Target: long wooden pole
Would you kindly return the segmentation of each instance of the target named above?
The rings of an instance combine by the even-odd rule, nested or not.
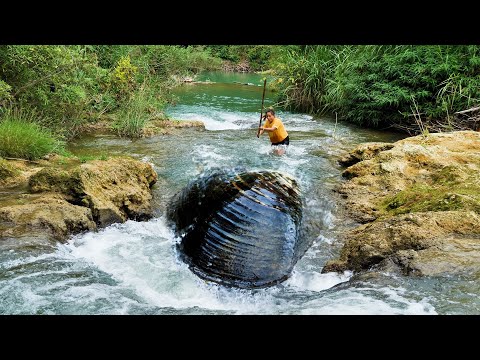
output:
[[[266,79],[265,77],[264,82],[263,92],[262,99],[261,113],[260,118],[259,125],[257,133],[257,138],[259,138],[260,130],[261,125],[263,116],[264,100],[265,95],[266,83]]]

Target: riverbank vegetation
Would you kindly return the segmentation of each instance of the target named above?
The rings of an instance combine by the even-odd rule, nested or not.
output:
[[[480,121],[480,46],[476,45],[335,45],[218,45],[196,46],[78,45],[5,45],[0,47],[0,122],[3,133],[15,131],[14,139],[24,138],[26,134],[46,145],[40,151],[34,150],[41,145],[7,145],[5,140],[0,143],[0,156],[36,158],[49,149],[61,149],[62,143],[100,124],[105,124],[120,136],[135,137],[143,136],[150,122],[165,119],[163,109],[171,100],[170,89],[204,70],[247,71],[268,72],[273,78],[268,87],[278,92],[278,107],[321,115],[328,115],[366,127],[395,128],[412,134],[465,129],[478,130]]]
[[[137,46],[97,45],[93,46],[11,45],[0,47],[0,109],[2,109],[1,121],[4,128],[16,129],[17,134],[28,131],[44,134],[48,132],[56,139],[68,140],[78,135],[86,125],[108,119],[120,135],[134,137],[140,135],[142,126],[151,119],[165,118],[162,111],[169,100],[169,89],[181,82],[184,77],[196,75],[199,71],[221,69],[221,60],[212,56],[204,47],[198,46],[187,47],[175,46]],[[29,116],[21,121],[12,121],[11,113],[25,114],[33,111],[37,116]],[[13,148],[7,150],[2,140],[0,152],[15,155]],[[40,155],[29,152],[28,157],[36,157]],[[28,156],[19,151],[16,156]]]
[[[208,48],[212,55],[223,60],[222,67],[222,71],[250,72],[257,71],[264,71],[272,69],[274,66],[276,61],[282,56],[283,52],[289,46],[267,45],[209,45]]]
[[[64,143],[53,135],[48,129],[39,125],[36,120],[40,118],[34,111],[7,108],[2,111],[1,115],[3,120],[0,123],[0,157],[7,158],[19,158],[31,160],[39,158],[53,152],[64,153]]]
[[[454,45],[423,46],[417,45],[364,45],[360,46],[292,46],[283,48],[282,53],[274,68],[276,86],[279,90],[281,103],[289,109],[321,114],[337,115],[341,119],[367,127],[392,127],[412,133],[469,129],[477,130],[480,122],[480,46]]]

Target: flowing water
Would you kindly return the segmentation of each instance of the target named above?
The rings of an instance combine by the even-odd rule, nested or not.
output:
[[[306,114],[278,111],[277,116],[283,120],[291,139],[287,153],[280,157],[272,151],[267,134],[257,139],[256,130],[259,122],[263,80],[257,75],[206,73],[199,79],[210,83],[184,85],[176,90],[176,105],[166,109],[171,118],[204,121],[205,131],[187,128],[171,134],[132,141],[111,136],[85,137],[71,144],[70,151],[78,155],[125,154],[152,163],[159,176],[159,182],[154,186],[155,218],[145,222],[128,221],[98,231],[75,236],[62,244],[31,244],[26,240],[11,239],[0,242],[0,314],[472,314],[480,312],[479,282],[458,278],[423,278],[405,277],[387,273],[374,273],[369,277],[357,278],[348,272],[320,274],[325,262],[337,256],[340,250],[339,233],[357,225],[343,216],[332,189],[342,180],[337,158],[361,142],[374,141],[393,142],[403,137],[399,134],[362,129],[340,123],[336,124],[334,119],[316,118]],[[164,214],[167,201],[191,180],[212,167],[233,167],[242,166],[250,170],[275,170],[289,173],[299,182],[305,205],[303,224],[305,233],[313,244],[296,265],[290,278],[274,287],[250,290],[229,288],[213,283],[208,283],[194,275],[179,258],[175,245],[179,240],[165,223]],[[275,94],[267,91],[265,106],[275,104]]]

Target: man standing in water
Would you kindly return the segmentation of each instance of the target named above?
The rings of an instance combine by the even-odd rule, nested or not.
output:
[[[287,132],[282,122],[279,118],[275,117],[275,113],[273,109],[267,110],[265,115],[266,121],[264,125],[259,128],[259,135],[262,135],[267,130],[272,146],[284,145],[287,146],[289,145],[289,137]],[[278,155],[281,155],[285,153],[285,149],[286,148],[282,147],[275,150]]]

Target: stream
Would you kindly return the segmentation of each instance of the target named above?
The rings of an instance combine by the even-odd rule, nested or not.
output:
[[[77,155],[127,155],[152,164],[160,178],[153,188],[155,215],[150,221],[115,224],[95,232],[73,236],[65,243],[61,243],[15,247],[7,242],[0,243],[0,314],[474,314],[480,312],[480,283],[456,278],[418,278],[386,273],[373,273],[367,277],[356,278],[351,272],[320,274],[326,261],[337,257],[341,248],[339,234],[358,225],[344,216],[333,189],[342,180],[338,158],[360,143],[372,141],[394,142],[406,136],[393,132],[363,129],[331,119],[278,110],[276,115],[283,121],[290,136],[290,146],[282,157],[272,151],[267,134],[257,138],[256,132],[259,121],[263,82],[261,74],[203,73],[198,80],[212,83],[184,84],[175,90],[175,104],[168,107],[165,112],[171,119],[202,120],[206,129],[186,128],[168,134],[134,140],[124,139],[109,135],[86,136],[69,143],[69,151]],[[252,170],[274,170],[288,173],[298,181],[304,201],[303,228],[312,245],[295,266],[291,275],[286,281],[271,287],[259,289],[238,289],[207,282],[194,275],[180,259],[175,246],[179,240],[165,222],[164,215],[168,199],[209,168],[239,166]],[[275,104],[277,94],[266,91],[265,106]]]

